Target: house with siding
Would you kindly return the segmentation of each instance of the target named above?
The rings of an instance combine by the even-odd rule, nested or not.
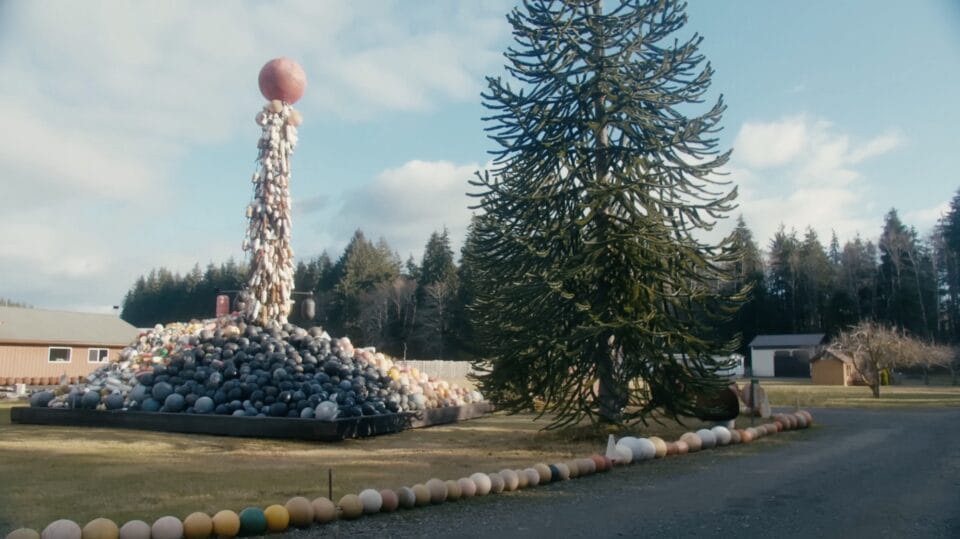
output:
[[[8,307],[0,307],[0,385],[23,383],[34,385],[53,385],[64,375],[71,379],[77,379],[90,373],[109,361],[117,358],[120,351],[138,337],[139,329],[113,315]]]
[[[751,359],[752,375],[766,377],[811,377],[810,362],[823,348],[826,334],[820,333],[807,334],[758,335],[749,344]]]

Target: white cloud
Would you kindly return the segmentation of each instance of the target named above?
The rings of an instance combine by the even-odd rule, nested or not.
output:
[[[904,221],[920,230],[926,230],[931,228],[937,224],[938,220],[946,215],[950,208],[950,201],[945,201],[935,206],[906,212],[904,216]]]
[[[801,115],[788,117],[772,122],[748,122],[743,125],[736,139],[733,157],[729,170],[730,176],[740,187],[740,209],[759,242],[765,244],[781,224],[801,232],[810,226],[817,232],[823,242],[827,242],[834,230],[842,241],[859,233],[873,236],[881,225],[874,214],[876,191],[864,177],[860,166],[903,145],[903,138],[893,130],[861,141],[842,131],[830,122]]]
[[[744,123],[739,132],[734,143],[736,158],[746,166],[753,168],[764,168],[786,164],[795,159],[802,151],[807,140],[808,122],[802,117],[791,117],[778,122],[766,123],[748,122]]]
[[[457,251],[465,235],[470,216],[467,206],[474,201],[466,195],[469,180],[480,167],[476,164],[459,165],[444,161],[430,161],[412,160],[396,168],[385,170],[371,183],[348,195],[336,221],[342,236],[346,237],[356,228],[362,229],[368,238],[384,237],[403,258],[412,253],[418,259],[431,232],[446,226],[449,231],[454,250]]]

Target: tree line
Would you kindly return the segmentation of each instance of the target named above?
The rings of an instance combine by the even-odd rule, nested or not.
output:
[[[946,214],[926,238],[902,221],[894,208],[885,215],[881,235],[874,241],[858,236],[841,244],[834,234],[826,247],[811,227],[802,234],[780,228],[762,251],[742,217],[738,220],[730,249],[739,252],[730,267],[732,279],[715,285],[730,294],[746,285],[752,291],[736,315],[716,328],[722,339],[739,335],[742,353],[756,334],[822,332],[832,337],[861,321],[876,321],[905,330],[918,338],[945,343],[960,342],[960,191]],[[295,289],[316,299],[315,319],[306,320],[300,306],[307,295],[298,294],[290,322],[301,325],[320,325],[333,335],[350,335],[358,344],[375,346],[397,356],[466,359],[478,353],[469,312],[473,296],[469,256],[456,261],[447,229],[431,233],[420,260],[402,260],[383,238],[373,243],[358,229],[338,259],[334,260],[326,252],[298,263],[295,275]],[[123,300],[122,318],[139,327],[213,316],[215,295],[241,289],[247,278],[247,265],[231,260],[219,265],[196,266],[184,276],[161,266],[138,278]]]

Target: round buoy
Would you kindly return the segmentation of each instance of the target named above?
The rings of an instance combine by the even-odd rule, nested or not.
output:
[[[741,444],[741,436],[740,432],[736,429],[728,429],[730,434],[730,444]]]
[[[120,539],[150,539],[151,533],[151,526],[142,520],[133,520],[127,522],[120,528],[119,533]]]
[[[796,413],[792,416],[796,418],[798,424],[798,428],[807,428],[807,423],[806,416],[800,413]]]
[[[289,515],[289,524],[294,527],[303,528],[312,525],[314,518],[314,512],[313,507],[310,501],[304,497],[297,496],[287,501],[284,506]]]
[[[655,458],[664,458],[667,454],[667,445],[665,441],[659,437],[653,436],[648,438],[649,441],[654,444],[655,448]]]
[[[491,487],[490,492],[491,494],[495,494],[503,492],[505,486],[502,477],[497,473],[491,473],[487,474],[490,480]]]
[[[48,524],[41,533],[41,539],[81,539],[82,535],[82,530],[78,524],[68,519],[61,519]]]
[[[631,456],[629,462],[637,461],[641,459],[642,450],[639,445],[639,441],[636,437],[626,436],[617,441],[615,445],[625,447],[629,449],[631,453]]]
[[[525,471],[520,469],[514,471],[518,479],[517,489],[523,489],[527,488],[528,484],[528,477]]]
[[[701,449],[709,449],[715,447],[717,444],[716,436],[711,429],[699,429],[695,433],[701,442]]]
[[[427,481],[426,486],[430,495],[430,504],[440,504],[446,501],[448,495],[446,483],[442,480],[435,478],[433,478]]]
[[[311,501],[314,516],[314,520],[319,523],[326,523],[337,519],[338,513],[336,505],[329,499],[325,497],[319,497]]]
[[[546,484],[551,482],[552,473],[550,469],[546,464],[542,463],[537,463],[532,467],[537,471],[539,475],[539,480],[538,484]]]
[[[668,456],[674,456],[678,454],[678,450],[676,442],[666,442],[667,453],[665,454]]]
[[[647,438],[639,438],[635,445],[639,450],[639,455],[635,455],[635,460],[649,460],[655,458],[657,453],[657,448],[653,441]],[[639,456],[639,459],[636,457]]]
[[[557,470],[559,474],[559,480],[564,481],[571,479],[571,473],[569,468],[566,463],[557,463],[555,465]]]
[[[560,480],[560,472],[555,464],[549,464],[548,467],[550,471],[550,477],[549,482],[556,482]]]
[[[151,539],[181,539],[183,536],[183,525],[179,518],[172,516],[164,516],[156,520],[151,527]]]
[[[416,496],[412,489],[408,487],[400,487],[397,492],[399,507],[406,509],[410,509],[416,507]]]
[[[614,464],[621,465],[630,464],[633,460],[633,451],[631,447],[620,442],[615,445],[615,449],[617,456],[614,460]]]
[[[540,481],[540,475],[539,471],[533,468],[527,468],[522,471],[527,478],[527,483],[528,487],[535,487],[539,485]]]
[[[343,518],[348,519],[355,519],[361,516],[364,510],[363,505],[359,497],[355,494],[345,494],[339,501],[337,505]]]
[[[460,499],[461,495],[461,489],[458,481],[450,480],[446,480],[445,485],[447,492],[447,501],[455,501]]]
[[[8,533],[5,537],[5,539],[40,539],[40,534],[35,530],[28,528],[19,528]]]
[[[578,458],[577,461],[581,476],[585,476],[590,475],[596,473],[596,463],[592,459],[588,458]]]
[[[276,504],[268,506],[264,511],[264,515],[267,523],[267,529],[271,532],[280,532],[284,531],[289,527],[290,519],[290,515],[284,506]]]
[[[194,512],[187,516],[183,521],[184,535],[184,539],[207,539],[213,532],[213,522],[211,518],[207,513],[201,512]]]
[[[380,510],[382,512],[392,512],[397,510],[399,506],[399,499],[397,494],[392,489],[382,489],[380,492],[382,503]]]
[[[720,426],[716,426],[711,429],[713,433],[716,440],[716,444],[719,446],[724,446],[730,444],[731,438],[730,431],[726,427]]]
[[[751,443],[754,439],[753,434],[749,430],[741,429],[737,429],[740,436],[741,442],[745,444]]]
[[[800,410],[798,413],[803,415],[806,419],[807,421],[807,425],[810,426],[813,424],[813,419],[812,415],[809,411],[805,410]]]
[[[677,455],[683,455],[689,453],[689,446],[684,440],[679,440],[673,443],[676,445],[677,451]]]
[[[476,484],[476,496],[483,496],[490,493],[492,486],[490,479],[490,477],[486,474],[478,472],[470,475],[470,479]]]
[[[606,471],[604,458],[600,455],[594,454],[589,457],[595,464],[595,468],[597,472],[602,472]]]
[[[687,432],[681,436],[680,440],[685,442],[687,444],[689,452],[691,453],[699,451],[702,449],[702,441],[699,436],[691,432]]]
[[[119,528],[112,520],[105,518],[98,518],[91,521],[84,526],[82,530],[82,539],[119,539]]]
[[[259,74],[258,80],[260,91],[267,100],[278,100],[293,104],[302,97],[307,83],[305,74],[302,68],[297,62],[285,57],[269,60],[262,68]]]
[[[415,505],[418,507],[422,507],[430,504],[430,492],[425,484],[416,484],[411,488],[415,496]]]
[[[239,534],[243,536],[262,535],[266,533],[267,529],[267,521],[263,511],[259,508],[255,507],[248,507],[239,512],[240,529]]]
[[[461,478],[456,481],[461,490],[461,498],[467,498],[472,497],[476,495],[476,483],[472,479],[468,478]]]
[[[364,514],[372,514],[380,512],[383,502],[382,496],[379,491],[372,489],[365,489],[359,493],[359,498],[362,504]]]

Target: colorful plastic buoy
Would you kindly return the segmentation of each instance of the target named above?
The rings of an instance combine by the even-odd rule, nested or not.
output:
[[[289,513],[284,506],[276,504],[267,507],[264,511],[264,516],[266,520],[268,530],[275,533],[284,531],[289,527],[290,519]]]
[[[423,507],[429,505],[431,497],[429,489],[427,488],[425,484],[415,484],[412,488],[413,492],[415,496],[415,505],[418,507]]]
[[[399,499],[397,494],[392,489],[382,489],[380,492],[382,503],[380,510],[383,512],[392,512],[397,510],[399,506]]]
[[[358,496],[363,506],[363,514],[374,514],[380,512],[383,502],[380,492],[374,489],[366,489],[361,491]]]
[[[289,515],[289,524],[294,527],[303,528],[310,526],[314,520],[314,509],[309,499],[299,496],[290,499],[284,505]]]
[[[541,476],[538,470],[531,468],[527,468],[523,470],[523,471],[527,478],[527,485],[531,487],[535,487],[539,485]]]
[[[426,486],[430,495],[430,504],[440,504],[446,501],[448,494],[447,484],[442,480],[435,478],[433,478],[427,481]]]
[[[262,509],[255,507],[248,507],[239,512],[240,529],[239,534],[243,536],[258,535],[263,535],[267,529],[267,520]]]
[[[337,505],[340,509],[341,515],[346,519],[355,519],[359,517],[363,514],[363,505],[359,497],[355,494],[345,494],[339,501]]]
[[[552,472],[547,464],[541,463],[537,463],[532,467],[537,471],[539,475],[539,484],[543,485],[551,482],[552,478]]]
[[[119,539],[119,527],[111,520],[103,517],[92,520],[82,528],[82,539]]]
[[[471,475],[470,478],[476,485],[476,496],[484,496],[490,493],[492,486],[489,475],[478,472]]]
[[[41,539],[81,539],[82,535],[82,531],[80,527],[77,523],[67,519],[61,519],[48,524],[41,533]]]
[[[503,492],[504,488],[504,482],[501,476],[497,473],[491,473],[487,474],[489,478],[491,486],[490,491],[491,494],[495,494]]]
[[[314,520],[319,523],[327,523],[336,520],[338,516],[338,512],[335,504],[329,499],[325,497],[318,497],[311,501],[311,505],[313,509]]]
[[[461,488],[458,481],[450,480],[445,481],[445,485],[447,492],[447,501],[455,501],[460,499],[461,495]]]
[[[201,512],[194,512],[187,516],[183,521],[183,529],[184,539],[207,539],[213,532],[213,522],[211,518],[207,513]]]
[[[8,533],[5,537],[5,539],[40,539],[40,534],[35,530],[28,528],[19,528]]]
[[[699,451],[702,449],[702,441],[699,436],[691,432],[687,432],[681,436],[680,440],[686,443],[688,447],[689,452],[691,453]]]
[[[456,481],[461,490],[461,498],[467,498],[472,497],[476,495],[476,483],[472,479],[468,478],[461,478]]]
[[[656,449],[655,454],[655,458],[664,458],[667,454],[667,445],[665,441],[659,437],[653,436],[648,438],[654,445]]]
[[[182,539],[183,535],[183,525],[179,518],[172,516],[164,516],[156,520],[151,526],[151,539]]]
[[[416,507],[416,496],[412,489],[408,487],[400,487],[397,492],[399,507],[405,509],[410,509]]]
[[[119,539],[150,539],[151,535],[151,526],[142,520],[133,520],[125,523],[119,530]]]

